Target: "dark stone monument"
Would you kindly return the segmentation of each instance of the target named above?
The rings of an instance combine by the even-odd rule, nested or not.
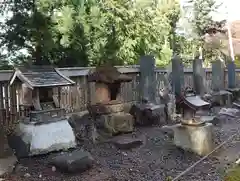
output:
[[[144,99],[149,101],[155,103],[156,95],[156,83],[155,64],[155,60],[153,56],[142,56],[140,60],[140,94],[141,98],[139,99],[143,100]]]
[[[224,90],[224,80],[225,68],[223,62],[221,60],[217,60],[213,62],[212,63],[212,89],[213,91],[217,91]]]
[[[199,95],[203,96],[205,92],[205,75],[206,75],[204,70],[202,66],[202,64],[203,60],[200,58],[196,57],[193,61],[193,78],[194,86],[194,90],[197,95]]]
[[[130,112],[134,117],[136,121],[136,124],[141,125],[160,125],[166,122],[166,118],[165,105],[163,104],[157,105],[156,102],[156,94],[157,90],[156,83],[155,64],[155,60],[154,57],[150,56],[145,56],[140,59],[140,88],[139,93],[140,91],[140,103],[138,104],[133,105],[130,111]]]
[[[228,88],[232,89],[236,87],[236,77],[235,72],[236,66],[234,62],[235,61],[229,61],[228,64]]]
[[[176,96],[181,96],[183,94],[184,88],[184,67],[182,61],[178,56],[174,56],[172,59],[172,84],[173,92],[174,92]]]
[[[220,60],[216,60],[216,61],[212,63],[212,91],[213,89],[212,98],[212,102],[213,104],[222,106],[226,105],[230,105],[232,101],[232,93],[228,91],[225,90],[224,82],[225,78],[225,68],[223,62]]]
[[[234,62],[235,61],[228,61],[228,88],[227,90],[232,93],[233,97],[232,95],[233,101],[237,101],[240,96],[240,88],[237,88],[236,85],[236,71],[235,73],[236,66]]]

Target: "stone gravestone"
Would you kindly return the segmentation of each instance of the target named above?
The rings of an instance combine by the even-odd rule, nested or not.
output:
[[[203,96],[205,92],[205,72],[202,66],[202,64],[203,60],[199,58],[196,57],[193,61],[193,77],[194,85],[194,89],[197,95],[199,95]]]
[[[231,89],[236,87],[236,81],[235,83],[236,79],[235,70],[236,66],[234,62],[235,61],[229,61],[228,64],[228,88],[232,88]]]
[[[155,102],[156,94],[156,82],[155,65],[155,61],[154,57],[150,56],[142,56],[140,60],[140,92],[141,100],[145,99],[151,102]]]
[[[182,61],[179,57],[175,56],[172,59],[172,84],[173,92],[178,96],[182,95],[182,92],[184,88],[184,69]]]
[[[212,102],[215,104],[222,106],[225,105],[230,105],[232,100],[232,93],[224,90],[225,88],[224,84],[225,74],[225,68],[223,62],[220,60],[216,60],[216,61],[212,63],[212,82],[213,98]]]
[[[224,90],[224,67],[223,62],[220,61],[222,60],[216,60],[216,61],[212,63],[212,87],[213,91],[217,91]]]
[[[140,95],[140,103],[138,104],[133,105],[130,110],[130,115],[131,113],[134,117],[137,125],[150,125],[154,124],[158,125],[162,124],[166,122],[166,117],[165,108],[164,104],[157,105],[156,102],[156,90],[157,92],[156,85],[155,63],[155,61],[154,57],[150,56],[143,56],[140,60],[140,85],[139,89]]]

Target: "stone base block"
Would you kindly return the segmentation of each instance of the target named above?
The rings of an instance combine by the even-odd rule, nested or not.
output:
[[[217,92],[214,92],[212,95],[212,101],[210,101],[214,104],[218,104],[220,106],[226,106],[224,105],[230,106],[232,103],[232,93],[227,91],[221,91]]]
[[[136,124],[144,126],[151,125],[161,125],[165,123],[166,123],[167,117],[166,113],[167,111],[165,107],[165,105],[157,105],[149,103],[144,104],[143,102],[143,104],[139,104],[133,105],[130,111],[130,115],[131,113],[134,117],[136,121]]]
[[[232,92],[232,97],[233,101],[238,100],[236,99],[240,98],[240,88],[230,88],[226,90],[229,91],[231,94]]]
[[[197,154],[202,156],[206,155],[211,152],[214,148],[213,134],[212,131],[213,126],[211,123],[207,123],[203,126],[187,126],[179,124],[172,126],[167,127],[170,128],[174,131],[174,143],[176,146],[181,148],[185,150],[191,151]]]
[[[102,130],[103,130],[112,135],[120,133],[128,133],[133,131],[134,127],[134,120],[132,115],[128,113],[120,112],[122,113],[116,113],[104,115],[102,115],[98,118],[96,120],[96,128]]]
[[[45,154],[53,151],[66,150],[70,148],[74,148],[76,145],[74,133],[72,129],[67,120],[63,120],[61,121],[48,123],[48,124],[35,125],[31,124],[19,123],[13,135],[9,136],[9,146],[16,151],[15,152],[18,157],[23,157],[36,155]]]

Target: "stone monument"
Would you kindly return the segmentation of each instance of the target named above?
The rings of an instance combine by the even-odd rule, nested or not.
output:
[[[221,60],[217,60],[212,63],[212,91],[213,89],[212,97],[213,95],[212,102],[215,104],[222,106],[227,105],[231,105],[232,99],[232,93],[228,91],[225,90],[225,85],[224,87],[225,79],[225,68],[223,63]]]
[[[140,95],[140,103],[133,105],[130,111],[130,112],[134,117],[136,121],[136,124],[141,125],[161,125],[166,123],[166,111],[165,106],[164,104],[160,104],[156,102],[157,96],[156,92],[158,91],[156,85],[155,61],[154,57],[150,56],[142,56],[140,60],[140,85],[139,89]]]
[[[57,98],[53,95],[53,87],[70,86],[74,84],[74,82],[60,73],[58,70],[50,67],[32,67],[27,69],[23,68],[16,69],[15,72],[10,81],[10,86],[14,85],[19,88],[20,95],[20,109],[26,113],[22,116],[14,132],[9,136],[9,145],[15,150],[17,157],[22,157],[43,154],[53,151],[64,150],[75,147],[76,145],[74,133],[66,117],[65,109],[61,109],[60,100],[61,96],[59,90]]]
[[[121,100],[120,96],[121,86],[122,83],[132,81],[132,78],[119,72],[116,67],[106,65],[95,68],[89,75],[87,80],[90,82],[95,82],[95,103],[89,105],[88,108],[89,113],[93,120],[96,127],[98,133],[107,136],[112,136],[121,133],[127,133],[133,131],[134,121],[132,115],[124,111],[124,104]]]

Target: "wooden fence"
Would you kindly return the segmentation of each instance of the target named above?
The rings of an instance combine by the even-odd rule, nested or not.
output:
[[[84,68],[82,67],[77,67],[73,68],[59,68],[60,72],[69,77],[77,83],[74,86],[62,87],[60,92],[61,94],[61,108],[66,109],[67,113],[69,113],[85,111],[88,104],[94,103],[95,98],[94,91],[94,83],[87,83],[87,77],[88,73],[91,68],[89,67]],[[7,127],[12,125],[24,115],[20,112],[18,91],[16,87],[9,87],[9,81],[13,73],[13,70],[2,70],[0,73],[0,125]],[[123,83],[121,89],[120,95],[120,99],[124,102],[132,102],[138,100],[139,70],[139,66],[129,66],[127,67],[118,67],[119,71],[132,77],[132,81],[127,83]],[[184,69],[185,87],[193,87],[192,69]],[[211,69],[205,69],[206,75],[206,83],[207,91],[211,91],[212,84],[211,79]],[[165,74],[167,71],[164,69],[155,68],[156,76],[160,74]],[[236,69],[236,74],[237,85],[240,85],[240,69]],[[225,72],[225,87],[227,87],[227,72]]]

